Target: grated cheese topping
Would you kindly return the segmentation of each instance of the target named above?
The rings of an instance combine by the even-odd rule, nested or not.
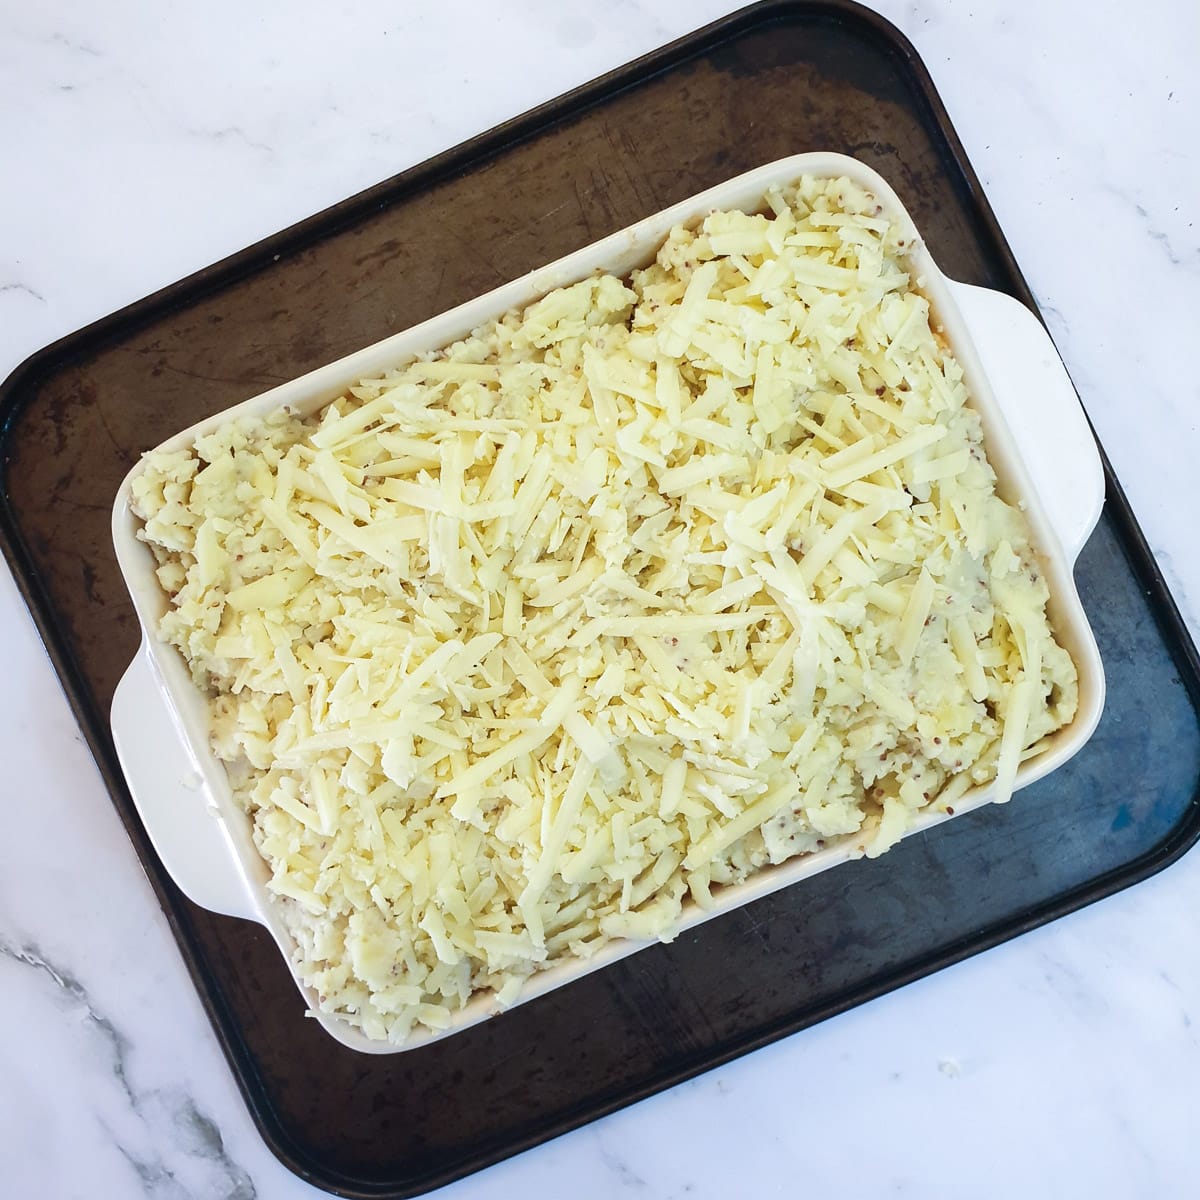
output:
[[[906,264],[910,233],[849,180],[807,178],[768,195],[761,213],[719,212],[672,232],[652,265],[624,280],[601,274],[560,290],[446,348],[359,384],[309,419],[285,412],[227,423],[184,450],[151,453],[133,483],[133,502],[170,603],[159,633],[181,651],[211,701],[212,740],[272,873],[269,886],[296,940],[295,967],[321,1003],[373,1037],[401,1044],[414,1028],[442,1029],[472,996],[489,989],[507,1005],[536,970],[623,937],[669,939],[686,904],[711,905],[713,890],[842,839],[872,857],[892,846],[918,814],[995,778],[1005,799],[1018,766],[1076,712],[1076,669],[1047,624],[1046,593],[1022,514],[999,499],[959,367],[940,338]]]

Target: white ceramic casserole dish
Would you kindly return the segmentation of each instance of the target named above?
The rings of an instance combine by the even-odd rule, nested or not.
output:
[[[1019,767],[1015,787],[1022,788],[1059,767],[1083,746],[1099,721],[1104,695],[1103,666],[1072,577],[1073,564],[1102,511],[1104,480],[1098,452],[1073,387],[1046,331],[1024,306],[1006,295],[951,281],[938,269],[915,229],[911,265],[950,346],[963,369],[971,401],[983,418],[986,447],[1004,498],[1025,508],[1049,586],[1051,622],[1079,669],[1079,709],[1072,723],[1055,733],[1044,751]],[[162,862],[183,892],[201,907],[263,924],[291,963],[293,940],[265,887],[270,872],[253,844],[249,818],[235,802],[223,767],[209,748],[207,700],[193,683],[183,657],[154,633],[167,604],[150,550],[136,536],[140,523],[130,509],[130,484],[140,465],[122,482],[113,511],[113,539],[119,563],[143,630],[141,648],[116,689],[111,714],[114,741],[137,809]],[[855,159],[818,152],[781,159],[714,187],[483,296],[183,430],[160,448],[181,448],[238,414],[262,414],[286,404],[305,417],[345,392],[348,386],[421,352],[442,348],[498,316],[601,269],[622,275],[650,261],[672,227],[718,209],[755,210],[769,187],[788,183],[804,174],[849,178],[874,193],[888,213],[913,226],[897,195],[877,173]],[[720,890],[710,911],[686,904],[679,932],[862,854],[852,836],[815,853],[761,870],[745,883]],[[445,1032],[417,1029],[402,1046],[373,1041],[340,1017],[317,1012],[314,995],[296,978],[310,1010],[333,1037],[353,1050],[391,1054],[445,1037],[497,1012],[492,995],[476,995]],[[532,976],[518,1000],[520,1004],[643,948],[647,942],[613,942],[585,961],[569,960]],[[991,801],[991,787],[971,790],[955,804],[956,818]],[[917,833],[948,819],[948,813],[929,811],[908,831]]]

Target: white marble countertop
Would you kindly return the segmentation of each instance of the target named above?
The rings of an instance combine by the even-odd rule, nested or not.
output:
[[[216,259],[726,12],[728,0],[616,0],[605,8],[578,0],[259,5],[212,0],[202,5],[5,3],[0,45],[0,377],[40,346]],[[1200,909],[1200,855],[1194,852],[1162,874],[1107,901],[448,1188],[444,1197],[740,1197],[754,1195],[973,1197],[1193,1197],[1200,1168],[1200,966],[1194,913]],[[1200,632],[1194,466],[1200,459],[1200,377],[1193,361],[1200,301],[1200,105],[1194,59],[1200,44],[1200,10],[1183,0],[1015,5],[1006,0],[878,2],[924,56],[1193,632]],[[303,1197],[317,1194],[278,1164],[256,1135],[159,911],[6,570],[0,576],[5,836],[0,846],[0,1187],[8,1197]]]

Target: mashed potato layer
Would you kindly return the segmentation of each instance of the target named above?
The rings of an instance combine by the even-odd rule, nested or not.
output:
[[[1076,712],[1076,668],[1047,625],[1047,593],[1022,515],[999,499],[961,376],[908,267],[909,233],[850,181],[807,178],[768,196],[761,213],[720,212],[670,234],[653,264],[625,279],[600,275],[560,290],[451,346],[359,384],[309,419],[286,412],[228,423],[184,450],[149,454],[132,488],[170,605],[159,633],[181,651],[211,702],[213,744],[247,813],[296,944],[295,965],[326,1011],[344,1016],[371,1037],[401,1043],[415,1026],[439,1030],[479,991],[510,1004],[533,971],[620,938],[670,938],[684,908],[765,867],[844,839],[868,856],[886,851],[918,816],[992,780],[1005,798],[1019,763]]]

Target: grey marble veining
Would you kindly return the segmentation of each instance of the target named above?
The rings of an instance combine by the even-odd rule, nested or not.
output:
[[[235,1200],[253,1200],[258,1194],[249,1173],[229,1156],[217,1121],[201,1109],[194,1098],[178,1086],[145,1085],[135,1064],[135,1040],[98,1009],[84,984],[64,967],[53,962],[33,944],[15,945],[0,938],[0,981],[6,990],[30,993],[40,1005],[49,1008],[70,1031],[73,1043],[72,1066],[89,1072],[88,1089],[97,1099],[91,1114],[97,1132],[127,1165],[132,1178],[109,1186],[137,1185],[143,1195],[159,1200],[182,1200],[195,1196],[220,1196]],[[76,1082],[69,1075],[56,1082],[72,1091]],[[31,1166],[54,1167],[52,1160]]]

